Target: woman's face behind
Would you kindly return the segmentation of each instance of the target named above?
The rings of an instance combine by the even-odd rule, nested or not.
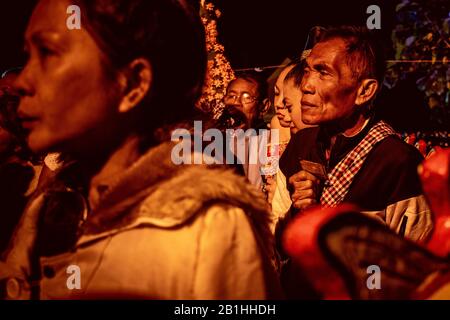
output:
[[[284,88],[284,80],[286,76],[293,67],[294,66],[289,66],[282,70],[276,82],[274,90],[275,91],[274,102],[275,110],[281,126],[288,128],[291,126],[291,122],[288,110],[285,107],[283,102],[284,98],[283,90]]]
[[[96,145],[100,147],[114,133],[115,125],[118,121],[118,99],[117,86],[105,76],[102,61],[102,52],[86,30],[85,26],[81,25],[81,30],[69,30],[66,25],[66,21],[70,15],[66,13],[69,2],[65,0],[41,0],[34,11],[25,35],[25,46],[30,58],[16,82],[16,87],[21,91],[21,100],[19,108],[19,114],[28,133],[28,144],[34,152],[46,152],[50,150],[81,153],[94,151]]]

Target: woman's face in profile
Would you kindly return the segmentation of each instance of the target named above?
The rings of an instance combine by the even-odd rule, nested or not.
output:
[[[28,144],[34,152],[46,152],[51,150],[71,152],[86,152],[105,140],[113,131],[114,124],[117,120],[118,91],[113,81],[107,79],[103,68],[101,51],[82,23],[80,30],[69,30],[66,24],[68,17],[67,8],[71,3],[65,0],[41,0],[35,9],[29,22],[25,37],[25,47],[29,57],[24,69],[14,84],[21,93],[19,112],[23,126],[28,132]]]
[[[284,82],[284,98],[283,102],[289,113],[291,121],[291,133],[295,134],[297,131],[302,129],[306,127],[301,118],[301,103],[302,93],[299,87],[295,85],[294,81],[291,79]]]
[[[284,105],[283,101],[284,97],[283,90],[284,84],[284,80],[286,76],[293,67],[294,66],[289,66],[282,70],[275,84],[274,91],[274,103],[276,114],[279,120],[281,126],[289,128],[291,125],[291,120],[289,119],[289,115],[288,111]]]

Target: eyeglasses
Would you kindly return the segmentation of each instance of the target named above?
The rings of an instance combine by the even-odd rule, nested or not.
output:
[[[225,103],[234,103],[239,100],[244,104],[249,104],[254,102],[258,99],[257,98],[246,92],[242,92],[244,93],[238,95],[233,93],[227,94],[224,98]]]

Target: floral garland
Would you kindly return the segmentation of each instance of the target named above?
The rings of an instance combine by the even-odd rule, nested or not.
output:
[[[225,50],[223,45],[218,42],[217,19],[221,18],[221,13],[212,3],[208,3],[204,0],[201,0],[200,13],[202,21],[205,27],[206,37],[206,46],[208,57],[207,73],[203,90],[201,97],[197,103],[197,107],[207,112],[212,114],[213,118],[217,119],[220,115],[224,107],[222,100],[226,93],[226,89],[230,81],[236,78],[229,62],[225,56]]]

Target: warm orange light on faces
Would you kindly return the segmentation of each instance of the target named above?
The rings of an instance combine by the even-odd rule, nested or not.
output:
[[[294,66],[289,66],[282,70],[275,84],[274,91],[274,104],[275,110],[281,126],[287,128],[291,127],[291,122],[288,110],[285,108],[283,100],[284,98],[284,80],[287,74],[291,71]]]
[[[283,102],[288,111],[289,117],[290,122],[291,120],[291,133],[294,134],[300,130],[311,126],[305,124],[302,120],[301,101],[302,97],[302,93],[299,87],[295,83],[294,79],[290,79],[284,82],[284,98]]]
[[[318,124],[336,122],[344,119],[354,113],[356,107],[355,102],[358,88],[356,80],[353,77],[352,73],[345,60],[345,42],[341,39],[333,39],[319,43],[315,45],[306,61],[305,73],[303,77],[301,88],[303,95],[301,102],[302,114],[302,119],[305,124]]]
[[[24,121],[24,126],[29,132],[28,141],[30,148],[36,152],[46,152],[52,150],[76,151],[80,152],[84,148],[93,147],[101,141],[107,141],[111,128],[111,124],[117,120],[117,96],[114,84],[104,74],[102,60],[103,54],[96,43],[83,26],[80,30],[69,30],[66,25],[68,1],[62,0],[41,0],[34,11],[25,35],[26,47],[29,54],[29,58],[25,67],[16,82],[16,86],[22,93],[19,113]]]
[[[244,113],[249,123],[250,123],[256,118],[258,110],[257,111],[258,100],[257,102],[258,94],[258,84],[252,81],[248,81],[245,79],[238,78],[232,81],[227,89],[227,95],[233,95],[240,98],[238,98],[232,101],[227,101],[226,96],[224,99],[225,105],[232,106]],[[254,102],[247,103],[243,102],[242,98],[244,94],[248,94],[249,96],[254,98]]]

